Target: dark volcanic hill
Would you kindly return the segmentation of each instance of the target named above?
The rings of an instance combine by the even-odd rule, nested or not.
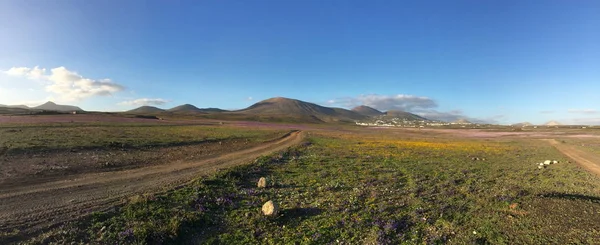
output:
[[[33,107],[31,109],[45,110],[50,111],[63,111],[61,112],[68,111],[83,111],[82,109],[76,106],[66,105],[59,105],[54,103],[50,101],[47,102],[39,106]]]
[[[429,120],[425,118],[415,114],[403,111],[397,110],[390,110],[385,113],[385,117],[392,118],[397,118],[405,120],[416,121],[420,121],[424,120],[427,121]]]
[[[156,107],[150,106],[142,106],[135,109],[127,111],[127,113],[158,113],[166,111],[164,110]]]
[[[353,111],[339,108],[330,108],[311,103],[298,100],[280,97],[277,97],[261,101],[245,109],[237,111],[235,112],[251,115],[261,115],[278,116],[307,119],[309,121],[335,122],[336,121],[350,121],[363,119],[367,117]]]
[[[189,104],[184,104],[170,109],[166,111],[180,113],[205,113],[200,109],[193,105]]]
[[[200,108],[201,111],[207,113],[216,113],[227,112],[229,111],[217,108]]]
[[[353,111],[359,114],[372,117],[377,116],[384,115],[384,113],[378,110],[368,106],[362,105],[354,108],[350,111]]]

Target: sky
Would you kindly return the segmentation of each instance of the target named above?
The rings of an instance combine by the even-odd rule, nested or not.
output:
[[[38,105],[46,101],[79,106],[86,110],[121,111],[144,105],[168,108],[187,103],[203,108],[241,109],[261,100],[281,96],[333,107],[351,108],[363,104],[382,110],[404,110],[435,119],[453,120],[458,118],[504,124],[528,121],[537,125],[552,120],[567,124],[600,124],[600,0],[566,1],[538,0],[516,1],[364,1],[336,0],[168,1],[66,0],[56,1],[34,0],[0,0],[0,104]]]

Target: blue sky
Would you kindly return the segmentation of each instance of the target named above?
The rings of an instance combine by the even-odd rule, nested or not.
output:
[[[247,1],[45,1],[41,0],[13,1],[0,1],[0,90],[0,104],[39,104],[47,100],[77,105],[87,110],[122,111],[146,104],[168,108],[189,102],[199,107],[243,108],[263,99],[279,96],[294,98],[323,105],[349,108],[365,103],[381,110],[402,109],[434,118],[464,118],[506,123],[526,121],[539,124],[553,119],[565,123],[600,124],[600,1],[335,1],[331,0]]]

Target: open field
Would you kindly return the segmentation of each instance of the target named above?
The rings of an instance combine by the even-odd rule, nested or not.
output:
[[[525,132],[456,129],[436,130],[366,128],[347,126],[305,125],[231,122],[224,125],[150,125],[145,124],[48,126],[38,124],[21,127],[3,125],[0,129],[1,135],[11,135],[2,141],[5,148],[1,170],[7,165],[19,166],[13,157],[28,154],[44,154],[48,158],[68,158],[69,166],[85,165],[87,161],[66,156],[86,152],[137,152],[130,158],[133,162],[147,154],[168,155],[132,163],[125,161],[120,167],[42,175],[39,181],[5,177],[0,196],[3,204],[0,242],[26,241],[33,244],[64,243],[133,244],[471,244],[596,244],[600,237],[600,177],[582,167],[581,163],[600,164],[594,143],[600,133],[593,130],[548,129]],[[270,199],[281,205],[279,216],[268,218],[260,214],[262,204]],[[259,177],[267,177],[270,187],[263,189],[255,188]],[[561,162],[538,170],[538,162],[557,159]],[[186,158],[195,148],[210,149],[195,158]],[[226,149],[219,151],[219,143],[229,142]],[[303,131],[284,135],[295,128]],[[65,141],[64,134],[73,138]]]

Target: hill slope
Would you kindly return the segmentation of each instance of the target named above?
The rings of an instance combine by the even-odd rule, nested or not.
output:
[[[392,110],[385,112],[385,117],[388,118],[397,118],[405,120],[416,121],[428,121],[428,119],[415,114],[403,111],[395,110]]]
[[[546,123],[543,125],[550,126],[557,126],[562,125],[562,124],[556,121],[550,121]]]
[[[164,110],[156,107],[150,106],[142,106],[135,109],[127,111],[127,113],[158,113],[166,111]]]
[[[532,126],[534,125],[529,122],[522,122],[520,123],[516,123],[511,125],[511,126],[518,127]]]
[[[359,114],[366,116],[371,116],[369,117],[384,115],[384,113],[378,110],[368,106],[362,105],[354,108],[350,111],[353,111]]]
[[[205,113],[200,109],[193,105],[189,104],[185,104],[166,110],[170,112],[181,113]]]
[[[83,111],[82,109],[76,106],[66,105],[59,105],[54,103],[50,101],[47,102],[41,105],[34,107],[30,108],[33,109],[43,110],[56,111]]]
[[[353,111],[339,108],[330,108],[311,103],[298,100],[280,97],[277,97],[261,101],[243,110],[236,111],[236,113],[240,113],[252,115],[261,115],[280,116],[298,118],[303,118],[312,121],[332,122],[337,121],[348,121],[364,119],[366,117]]]

